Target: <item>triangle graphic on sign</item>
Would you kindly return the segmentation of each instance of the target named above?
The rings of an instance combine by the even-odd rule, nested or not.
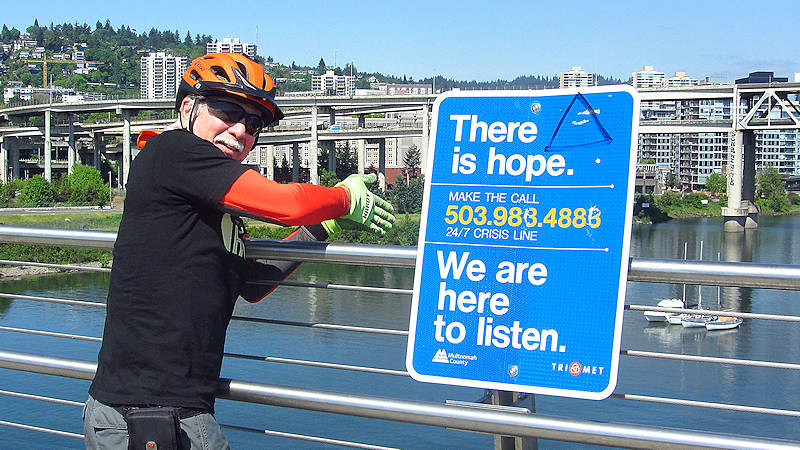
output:
[[[545,147],[545,151],[559,150],[575,148],[598,144],[610,144],[613,140],[599,119],[600,110],[592,108],[586,99],[582,94],[577,93],[572,99],[553,133],[549,144]]]
[[[448,358],[445,350],[443,349],[439,349],[436,353],[432,359],[432,362],[445,363],[449,363],[449,359]]]

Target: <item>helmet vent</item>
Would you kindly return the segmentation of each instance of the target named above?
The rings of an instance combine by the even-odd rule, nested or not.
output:
[[[201,81],[202,79],[202,78],[199,73],[195,70],[191,70],[191,71],[189,74],[190,77],[195,81]]]
[[[231,82],[226,72],[222,67],[218,66],[213,66],[209,69],[217,76],[218,79],[223,80],[227,82]]]
[[[245,65],[238,61],[236,61],[236,63],[241,73],[243,74],[245,79],[249,79],[249,76],[248,71]]]

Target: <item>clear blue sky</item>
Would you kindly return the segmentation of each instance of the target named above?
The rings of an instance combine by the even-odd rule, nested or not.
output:
[[[37,17],[41,26],[53,23],[77,22],[91,24],[108,19],[115,28],[125,24],[141,32],[157,29],[210,35],[218,39],[233,37],[259,44],[259,53],[282,63],[316,66],[321,56],[329,66],[354,62],[358,70],[418,78],[437,74],[460,80],[509,80],[521,75],[553,75],[578,65],[591,72],[625,79],[648,64],[670,76],[676,71],[685,71],[690,77],[722,76],[732,80],[756,70],[767,70],[792,79],[794,72],[800,72],[800,0],[666,2],[646,2],[613,0],[580,2],[542,1],[416,1],[287,1],[279,2],[183,1],[179,2],[140,0],[125,2],[86,0],[60,2],[29,0],[5,4],[0,21],[24,31]]]

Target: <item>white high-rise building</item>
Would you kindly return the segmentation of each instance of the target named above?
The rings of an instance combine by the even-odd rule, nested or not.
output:
[[[663,87],[665,84],[665,73],[661,72],[655,71],[653,66],[644,66],[642,71],[632,72],[632,83],[633,87],[638,89],[643,88],[654,88]]]
[[[574,87],[595,86],[597,82],[596,74],[586,72],[579,66],[574,66],[567,72],[563,72],[559,74],[559,87],[562,88]]]
[[[666,79],[666,87],[674,87],[695,86],[700,84],[700,80],[686,76],[686,72],[675,72],[674,76]]]
[[[225,52],[242,54],[252,59],[254,59],[257,53],[257,45],[255,44],[241,42],[239,38],[224,38],[223,40],[212,43],[211,42],[207,43],[207,54],[212,53]]]
[[[324,95],[347,96],[352,96],[355,91],[356,78],[351,76],[335,75],[333,71],[328,71],[323,75],[312,75],[312,92],[320,93]]]
[[[140,98],[174,98],[182,76],[185,71],[188,67],[189,61],[188,57],[176,57],[163,52],[157,52],[155,53],[150,53],[146,56],[142,57],[140,65],[141,69],[141,73]]]

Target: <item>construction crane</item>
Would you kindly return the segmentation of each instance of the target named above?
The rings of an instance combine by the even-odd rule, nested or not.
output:
[[[43,87],[46,88],[48,87],[47,78],[47,64],[50,63],[73,64],[83,63],[84,64],[95,64],[99,65],[104,63],[101,61],[89,61],[83,60],[79,61],[73,60],[64,60],[48,59],[44,59],[36,60],[26,59],[25,62],[28,63],[43,63]]]

